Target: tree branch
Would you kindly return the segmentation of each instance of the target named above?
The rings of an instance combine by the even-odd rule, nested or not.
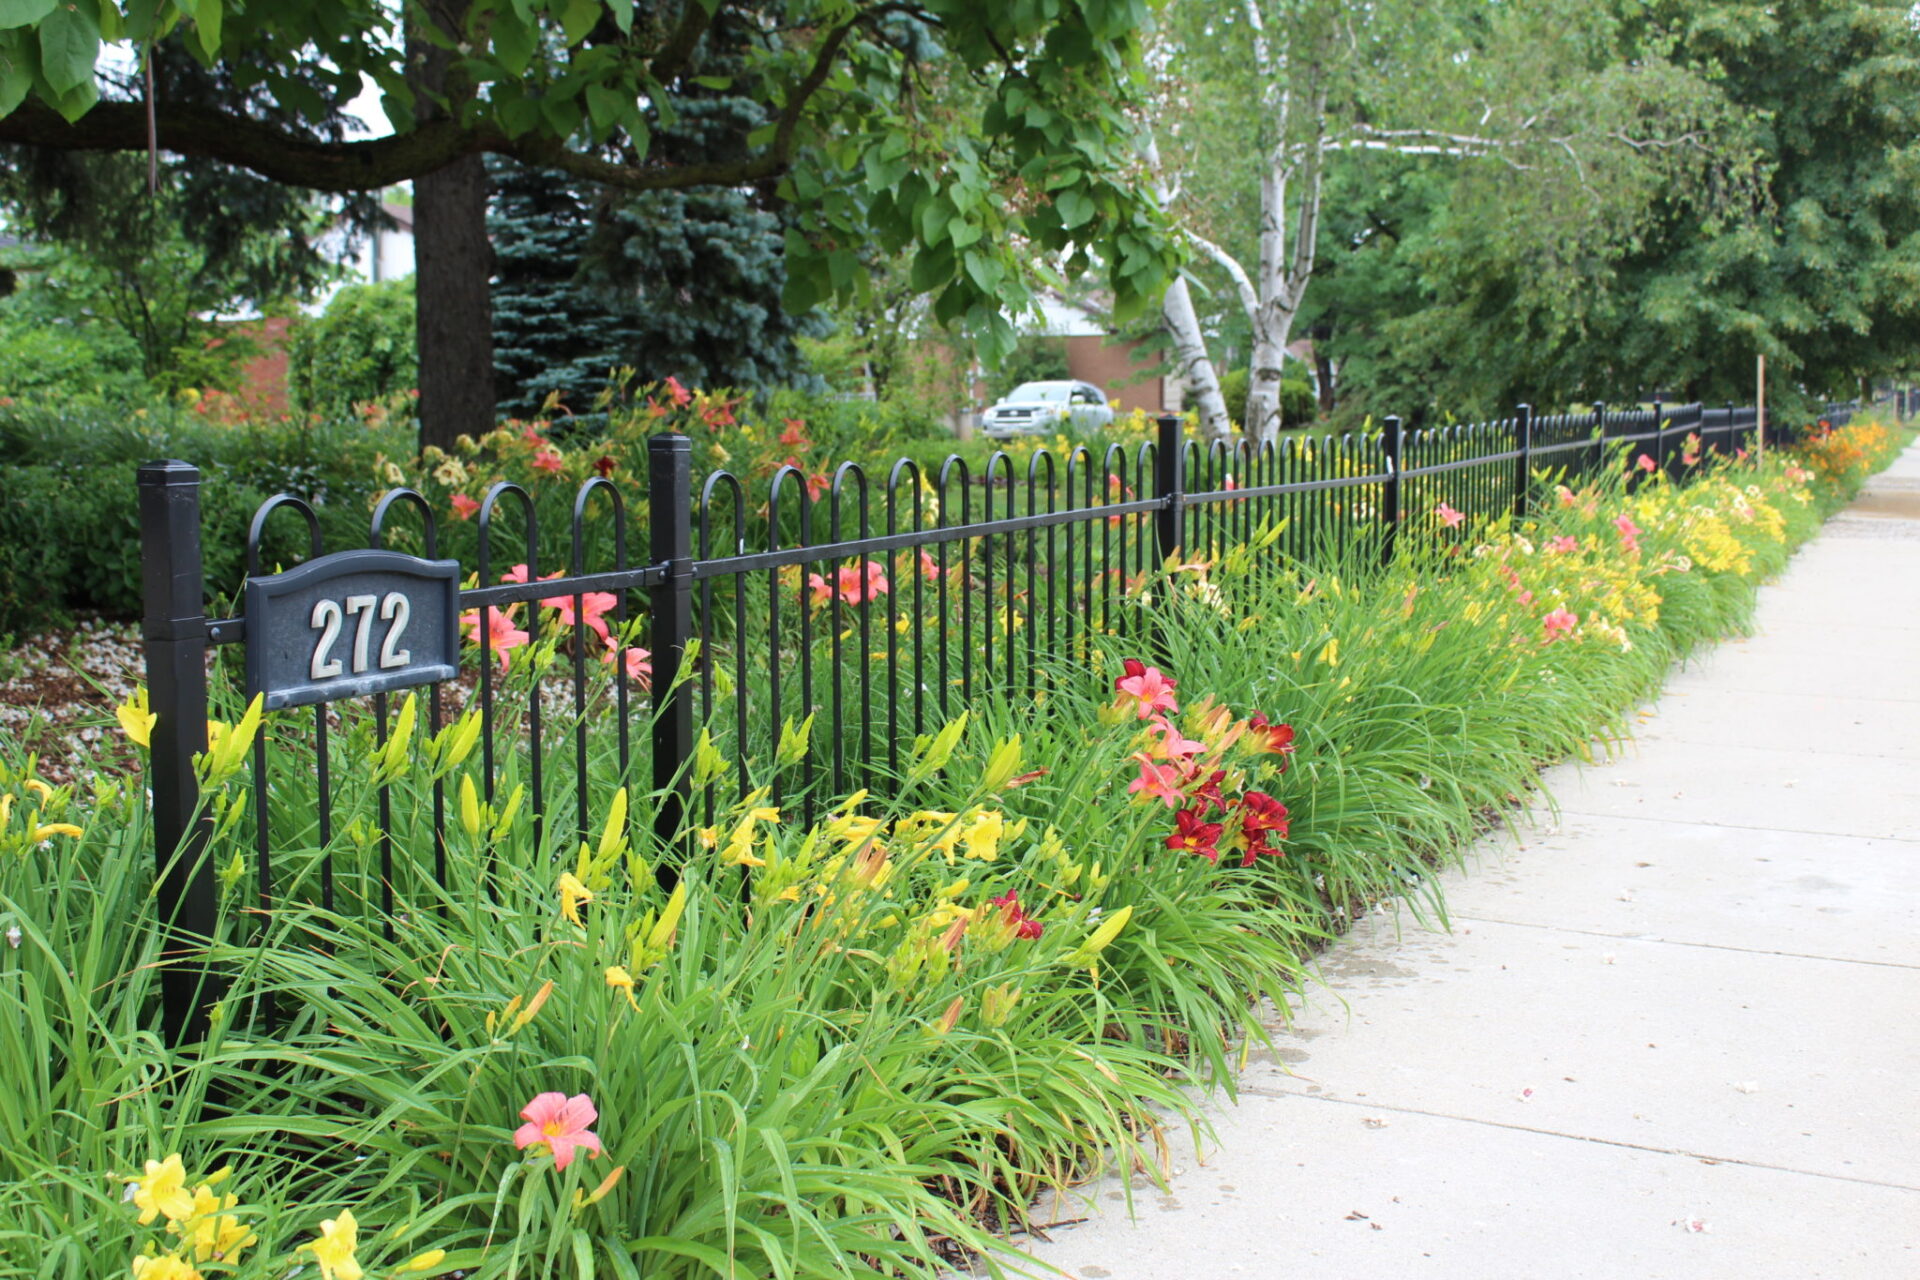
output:
[[[694,49],[700,38],[711,25],[713,14],[699,0],[682,0],[680,18],[668,40],[650,61],[649,70],[654,79],[663,84],[670,83],[684,73],[688,66]]]
[[[1258,312],[1258,294],[1246,270],[1228,251],[1190,229],[1182,228],[1182,232],[1190,243],[1213,262],[1227,272],[1233,283],[1242,305],[1250,318]]]

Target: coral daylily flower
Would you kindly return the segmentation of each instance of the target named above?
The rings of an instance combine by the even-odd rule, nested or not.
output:
[[[553,474],[557,474],[565,468],[559,454],[551,450],[542,450],[535,455],[530,464],[535,468]]]
[[[1443,501],[1436,506],[1434,514],[1439,518],[1444,527],[1451,529],[1463,523],[1465,519],[1465,513],[1455,509]]]
[[[1579,551],[1579,544],[1577,539],[1570,535],[1562,535],[1549,539],[1545,549],[1550,552],[1561,553],[1572,553]]]
[[[674,405],[683,407],[692,401],[692,394],[678,381],[677,377],[669,376],[662,385],[669,395]]]
[[[1178,681],[1164,675],[1156,668],[1148,667],[1136,660],[1128,659],[1125,665],[1126,674],[1116,680],[1115,689],[1126,699],[1131,699],[1138,719],[1150,719],[1158,712],[1177,712],[1179,708],[1174,696]]]
[[[556,1171],[564,1171],[575,1157],[576,1149],[583,1149],[593,1158],[602,1153],[602,1142],[589,1128],[598,1118],[597,1111],[586,1094],[579,1094],[568,1097],[558,1092],[546,1092],[536,1096],[520,1113],[525,1123],[515,1131],[514,1142],[517,1149],[544,1144],[553,1155]]]
[[[1563,607],[1551,612],[1543,617],[1544,641],[1549,642],[1570,635],[1579,622],[1578,616]]]
[[[530,641],[530,634],[516,626],[512,611],[495,608],[488,612],[487,626],[489,646],[498,659],[503,670],[508,667],[512,650]],[[473,642],[479,644],[481,640],[480,610],[476,609],[462,614],[459,621],[462,628],[468,632]]]
[[[919,553],[919,565],[921,575],[926,582],[937,582],[940,575],[940,570],[934,558],[923,548]]]
[[[477,500],[464,493],[456,493],[450,496],[450,502],[453,508],[456,518],[463,520],[471,519],[480,509],[481,503]]]
[[[1653,473],[1657,468],[1657,464],[1651,456],[1643,453],[1637,459],[1636,465],[1642,472]]]
[[[1626,514],[1615,518],[1613,523],[1619,533],[1624,550],[1631,553],[1638,550],[1637,537],[1642,531]]]

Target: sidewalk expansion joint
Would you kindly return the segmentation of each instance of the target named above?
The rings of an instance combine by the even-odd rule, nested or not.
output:
[[[1563,825],[1566,818],[1576,817],[1600,820],[1617,820],[1656,823],[1672,826],[1717,828],[1731,830],[1856,840],[1883,841],[1920,846],[1920,838],[1894,835],[1770,826],[1673,818],[1639,814],[1594,812],[1560,807],[1556,818],[1538,811],[1528,811],[1554,825]]]
[[[1683,1158],[1714,1165],[1731,1165],[1853,1184],[1920,1193],[1920,1186],[1897,1182],[1833,1173],[1735,1157],[1711,1155],[1682,1148],[1666,1147],[1574,1133],[1539,1127],[1384,1103],[1371,1099],[1365,1101],[1242,1085],[1237,1090],[1238,1094],[1273,1099],[1327,1103],[1373,1111],[1387,1111],[1572,1141]]]
[[[1824,955],[1690,940],[1644,934],[1621,933],[1491,917],[1453,914],[1451,920],[1588,936],[1617,941],[1695,948],[1839,964],[1894,968],[1899,970],[1920,971],[1920,964]]]

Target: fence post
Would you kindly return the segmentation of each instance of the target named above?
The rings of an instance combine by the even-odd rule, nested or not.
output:
[[[150,732],[152,812],[158,882],[156,903],[160,927],[170,933],[161,975],[163,1033],[171,1043],[203,1037],[209,1009],[220,993],[214,976],[190,958],[213,936],[217,905],[216,879],[206,854],[212,823],[202,811],[193,758],[207,749],[208,702],[205,663],[207,646],[200,537],[199,471],[183,461],[165,460],[141,465],[137,471],[143,598],[143,637],[151,712],[157,717]]]
[[[1735,405],[1733,401],[1726,401],[1725,405],[1726,415],[1726,437],[1722,452],[1730,457],[1737,445],[1737,434],[1735,420]]]
[[[1665,474],[1670,481],[1678,479],[1672,459],[1668,425],[1662,422],[1663,403],[1657,393],[1652,399],[1653,418],[1655,427],[1654,450],[1653,456],[1659,471]]]
[[[1398,415],[1390,415],[1384,418],[1382,436],[1382,454],[1388,476],[1382,486],[1381,515],[1383,529],[1382,562],[1390,562],[1394,554],[1401,517],[1402,490],[1401,483],[1402,460],[1404,437],[1402,421]]]
[[[1531,479],[1532,435],[1533,410],[1529,403],[1520,403],[1516,408],[1515,429],[1515,446],[1518,453],[1515,470],[1513,500],[1513,514],[1516,521],[1523,520],[1527,512],[1527,502]]]
[[[691,793],[689,766],[693,753],[694,684],[681,667],[692,635],[691,444],[685,435],[667,434],[648,437],[649,559],[665,569],[666,579],[650,589],[654,709],[652,732],[653,784],[661,796],[653,825],[663,852],[684,848]],[[664,855],[655,870],[661,888],[670,893],[679,881],[678,866]]]
[[[1154,496],[1162,504],[1156,514],[1156,542],[1158,555],[1163,564],[1179,553],[1182,544],[1185,498],[1183,420],[1179,415],[1163,414],[1157,420],[1158,431],[1154,467]]]
[[[1594,441],[1590,471],[1597,476],[1601,471],[1605,455],[1605,402],[1597,401],[1593,403],[1594,427]]]

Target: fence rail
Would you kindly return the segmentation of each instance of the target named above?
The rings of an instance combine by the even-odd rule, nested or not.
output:
[[[1388,557],[1408,513],[1436,508],[1522,513],[1542,472],[1591,470],[1622,446],[1645,453],[1677,480],[1699,457],[1741,449],[1758,431],[1753,408],[1653,407],[1538,415],[1529,405],[1496,422],[1411,430],[1392,417],[1377,434],[1289,438],[1260,448],[1183,440],[1181,418],[1160,418],[1157,438],[1138,446],[1035,453],[1020,476],[1010,455],[995,453],[977,477],[955,456],[931,475],[903,459],[878,484],[859,464],[843,463],[817,493],[797,468],[779,468],[758,507],[741,477],[716,471],[694,489],[686,437],[649,439],[645,556],[632,557],[625,494],[603,477],[578,490],[561,576],[545,578],[532,496],[517,484],[495,484],[477,510],[477,578],[458,593],[456,611],[478,645],[461,678],[426,684],[426,730],[438,734],[461,704],[478,709],[480,796],[495,807],[505,786],[521,789],[535,849],[588,838],[592,790],[648,783],[660,800],[649,821],[662,849],[672,849],[721,804],[722,779],[693,783],[697,723],[714,736],[740,795],[765,786],[772,804],[798,803],[809,822],[822,799],[899,775],[902,739],[923,734],[987,694],[1031,698],[1075,674],[1097,636],[1151,644],[1153,622],[1136,589],[1152,569],[1273,534],[1279,550],[1298,560],[1330,541],[1370,540]],[[215,927],[218,888],[206,851],[212,832],[192,763],[207,747],[207,651],[282,643],[287,625],[256,612],[205,618],[196,469],[172,460],[139,468],[156,846],[161,917],[173,930],[162,989],[169,1035],[194,1035],[219,987],[195,958]],[[430,874],[440,892],[485,893],[493,865],[457,867],[449,849],[447,777],[411,812],[396,811],[391,785],[379,786],[366,861],[336,868],[334,737],[351,732],[345,687],[310,699],[312,768],[279,759],[269,741],[296,733],[289,718],[252,748],[253,901],[266,914],[307,883],[328,910],[356,897],[390,923],[407,891],[395,847],[431,848]],[[317,677],[351,649],[356,673],[389,656],[412,661],[398,643],[412,607],[404,587],[355,589],[294,621]],[[432,563],[438,544],[436,514],[422,494],[404,488],[386,494],[370,520],[369,547],[384,548],[402,525]],[[270,518],[304,520],[313,564],[328,562],[311,506],[284,494],[261,506],[247,534],[248,583],[261,583],[260,544]],[[394,732],[391,688],[364,698],[376,748]],[[564,675],[510,659],[548,639],[566,644]],[[589,569],[589,543],[610,524],[612,564]],[[311,792],[313,817],[288,818],[275,797]],[[815,723],[804,750],[780,753],[803,723]],[[504,734],[520,736],[526,750],[502,758]],[[1853,406],[1830,405],[1827,418],[1838,426]]]

